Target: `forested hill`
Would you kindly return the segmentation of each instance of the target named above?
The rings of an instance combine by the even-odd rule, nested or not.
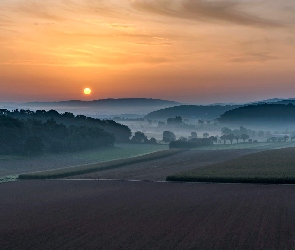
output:
[[[295,105],[291,104],[283,105],[285,104],[260,104],[258,105],[249,105],[237,108],[226,112],[222,114],[218,120],[225,123],[236,123],[241,122],[246,123],[269,122],[274,122],[281,123],[285,122],[287,123],[291,122],[295,122]]]
[[[29,120],[35,120],[43,122],[47,122],[49,120],[53,119],[57,123],[61,123],[68,127],[72,125],[75,126],[81,126],[94,128],[98,128],[104,130],[104,131],[114,135],[116,142],[128,142],[131,135],[131,131],[127,126],[117,123],[112,120],[102,120],[84,116],[84,115],[75,115],[69,112],[59,113],[55,110],[51,110],[47,111],[43,110],[32,111],[28,110],[18,110],[10,111],[6,109],[0,109],[0,115],[9,117],[24,121]]]
[[[182,105],[180,106],[176,106],[155,111],[152,112],[146,115],[145,118],[150,119],[166,119],[177,116],[181,116],[183,118],[189,118],[210,119],[214,119],[219,117],[224,113],[229,110],[231,110],[240,107],[240,105],[228,105],[224,106],[218,105],[203,106],[193,105]]]

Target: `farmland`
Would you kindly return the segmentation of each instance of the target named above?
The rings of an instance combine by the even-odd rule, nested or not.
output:
[[[124,167],[108,169],[104,171],[100,171],[69,177],[76,179],[124,179],[131,180],[129,179],[138,180],[164,181],[167,175],[175,174],[184,171],[191,170],[196,168],[200,168],[215,163],[224,161],[248,154],[252,153],[257,152],[257,150],[247,149],[242,150],[198,150],[186,151],[158,159],[146,159],[146,161],[143,161],[126,165]]]
[[[121,181],[66,181],[58,180],[44,181],[34,180],[13,182],[0,185],[0,239],[1,249],[270,249],[294,249],[295,193],[295,186],[288,185],[208,184],[131,182]]]
[[[172,149],[168,150],[164,150],[129,158],[119,159],[110,161],[84,165],[66,168],[46,171],[26,174],[21,174],[17,177],[20,179],[49,179],[69,177],[70,176],[91,173],[97,171],[104,171],[119,168],[133,164],[166,157],[175,155],[184,151],[180,149]]]
[[[94,163],[107,161],[126,158],[167,149],[168,149],[168,145],[140,145],[140,147],[135,144],[116,144],[115,147],[95,150],[89,150],[73,153],[60,154],[31,157],[9,156],[2,156],[0,159],[0,177],[38,171],[43,171],[47,170],[64,168],[74,166]]]
[[[193,170],[172,175],[167,177],[167,180],[172,181],[201,181],[212,182],[210,181],[219,182],[239,182],[262,183],[295,183],[295,148],[286,148],[282,149],[270,150],[244,156],[227,161],[211,165],[204,168],[197,168]]]

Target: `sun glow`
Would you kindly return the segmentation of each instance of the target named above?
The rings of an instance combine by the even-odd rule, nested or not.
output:
[[[89,88],[85,88],[84,91],[85,96],[86,95],[90,95],[91,93],[91,89]]]

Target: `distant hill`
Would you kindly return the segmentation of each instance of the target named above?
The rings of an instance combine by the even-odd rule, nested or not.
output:
[[[221,115],[227,111],[240,107],[239,105],[231,105],[233,106],[228,105],[224,106],[218,105],[203,106],[197,105],[183,105],[179,106],[171,107],[154,111],[145,116],[145,118],[150,119],[166,119],[177,116],[181,116],[183,118],[188,118],[209,119],[213,119],[217,118]]]
[[[89,101],[75,100],[64,101],[50,102],[30,102],[23,104],[25,105],[40,106],[53,106],[51,105],[60,106],[89,106],[87,107],[94,106],[131,106],[136,105],[143,106],[165,106],[169,105],[171,106],[176,105],[180,105],[180,103],[172,101],[164,100],[160,99],[144,98],[121,98],[117,99],[109,98],[107,99],[102,99]]]
[[[256,102],[252,103],[248,103],[251,104],[261,104],[265,103],[272,104],[288,104],[290,103],[295,104],[295,98],[283,99],[285,98],[271,98],[273,99],[269,99]]]
[[[147,114],[147,113],[157,109],[181,105],[180,103],[172,101],[158,99],[144,98],[123,98],[119,99],[105,99],[89,101],[74,100],[53,102],[30,102],[22,104],[21,105],[22,108],[35,109],[54,109],[60,112],[70,111],[76,114],[80,113],[84,114],[95,115],[93,116],[102,115],[115,115],[127,113],[130,114]]]
[[[239,123],[248,124],[252,123],[252,124],[265,122],[271,124],[277,123],[283,124],[281,123],[286,123],[295,122],[295,107],[292,103],[286,104],[288,105],[282,104],[269,104],[265,103],[263,104],[249,105],[240,107],[232,110],[227,111],[223,114],[222,114],[218,120],[223,123],[235,123],[235,124]]]

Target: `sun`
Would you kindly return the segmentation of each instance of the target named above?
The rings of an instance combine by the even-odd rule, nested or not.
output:
[[[84,91],[85,96],[86,95],[90,95],[91,93],[91,89],[89,88],[85,88]]]

